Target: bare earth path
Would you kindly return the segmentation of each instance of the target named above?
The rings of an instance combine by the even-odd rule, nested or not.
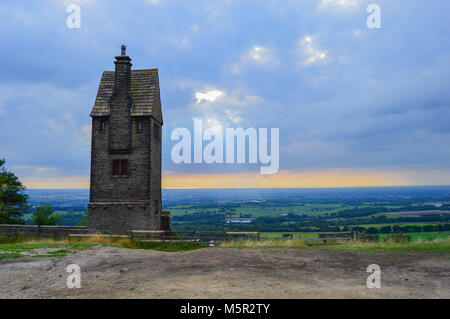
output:
[[[25,258],[0,260],[0,298],[450,298],[450,256],[441,254],[417,252],[401,253],[373,253],[304,249],[245,249],[211,248],[179,253],[170,253],[147,250],[134,250],[111,247],[96,247],[62,258]],[[369,290],[366,285],[367,276],[366,269],[369,264],[379,264],[382,272],[382,288]],[[78,264],[81,268],[81,289],[68,289],[66,283],[67,276],[66,267],[70,264]]]

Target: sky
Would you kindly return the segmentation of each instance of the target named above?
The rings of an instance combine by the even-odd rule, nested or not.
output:
[[[130,0],[30,1],[0,2],[0,25],[2,29],[0,71],[0,158],[6,158],[7,166],[30,188],[89,188],[91,111],[102,72],[114,69],[114,56],[119,55],[121,44],[125,44],[134,69],[158,68],[164,121],[163,134],[163,186],[167,188],[226,187],[330,187],[400,185],[450,185],[450,36],[450,2],[446,0],[240,0]],[[271,175],[260,175],[260,164],[175,164],[171,157],[171,150],[177,142],[170,139],[174,129],[184,127],[193,132],[194,119],[202,120],[205,128],[220,130],[227,128],[279,128],[279,172]],[[369,4],[376,4],[380,7],[381,28],[368,28]],[[74,12],[66,10],[75,3],[80,9],[80,27],[68,28],[67,19]]]

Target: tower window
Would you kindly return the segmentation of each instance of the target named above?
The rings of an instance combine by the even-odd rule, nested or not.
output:
[[[155,200],[155,205],[154,209],[156,216],[159,212],[159,205],[157,204],[159,204],[158,200]]]
[[[128,160],[113,160],[113,175],[127,175],[128,173]]]
[[[161,138],[161,126],[156,123],[153,124],[154,137],[156,140],[160,140]]]
[[[137,124],[137,133],[141,133],[143,128],[142,125],[142,121],[138,121]]]
[[[101,121],[100,123],[100,127],[99,130],[101,131],[105,131],[106,126],[106,122],[105,121]]]

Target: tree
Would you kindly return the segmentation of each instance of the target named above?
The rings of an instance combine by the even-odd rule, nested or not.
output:
[[[35,206],[35,210],[32,216],[33,223],[39,226],[44,225],[55,225],[59,224],[61,220],[61,216],[58,214],[53,212],[53,209],[51,205],[47,203],[43,202],[39,203],[41,204]]]
[[[88,226],[88,220],[86,215],[84,215],[76,224],[76,226]]]
[[[15,174],[6,170],[4,166],[5,162],[5,159],[0,159],[0,224],[25,224],[22,213],[30,208],[27,204],[28,196],[22,192],[26,189]]]

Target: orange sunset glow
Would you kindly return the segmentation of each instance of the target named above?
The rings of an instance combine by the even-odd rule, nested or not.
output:
[[[393,186],[436,185],[450,184],[450,171],[389,171],[336,169],[332,170],[301,172],[282,171],[274,175],[262,175],[258,173],[212,174],[179,174],[171,172],[165,172],[162,179],[163,187],[167,189],[182,188],[316,188],[339,187],[360,187]],[[80,177],[46,177],[22,178],[27,188],[46,189],[57,188],[61,189],[80,188],[89,188],[89,177],[84,176]]]

